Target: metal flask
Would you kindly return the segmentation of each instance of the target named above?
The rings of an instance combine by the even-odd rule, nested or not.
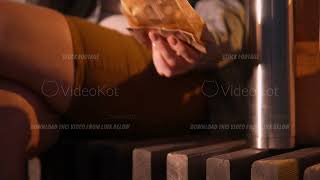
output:
[[[293,6],[294,0],[248,0],[249,4],[248,10],[250,13],[248,20],[250,32],[249,36],[254,36],[253,40],[255,45],[255,52],[258,58],[253,70],[252,78],[250,82],[250,88],[255,89],[254,93],[250,98],[249,106],[250,114],[249,126],[250,125],[249,137],[252,147],[260,149],[287,149],[295,147],[295,108],[294,75],[293,49],[294,41],[294,29]]]

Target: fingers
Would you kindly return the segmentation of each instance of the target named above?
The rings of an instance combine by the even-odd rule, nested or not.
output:
[[[149,32],[149,37],[152,42],[153,59],[155,67],[158,73],[163,76],[170,77],[184,73],[190,70],[194,66],[190,59],[188,62],[183,56],[181,56],[177,55],[177,53],[169,44],[166,39],[162,37],[162,36],[155,32]],[[185,55],[185,57],[193,58],[193,55],[196,56],[196,54],[190,54],[192,55],[187,54],[189,55]]]
[[[176,53],[177,55],[181,56],[187,61],[192,64],[196,64],[200,59],[201,57],[201,53],[196,50],[195,49],[191,47],[187,44],[176,38],[176,37],[172,35],[167,38],[168,44],[169,44],[171,49],[173,49]]]
[[[182,58],[177,56],[175,52],[175,51],[172,50],[168,44],[164,39],[165,38],[160,38],[156,43],[155,41],[155,46],[157,46],[157,47],[161,53],[164,59],[167,63],[169,65],[174,68],[175,67],[176,67],[179,61],[182,61]]]
[[[189,64],[184,61],[179,57],[175,57],[174,54],[169,54],[172,52],[168,51],[170,52],[166,51],[168,50],[166,46],[165,48],[163,42],[158,43],[160,44],[155,44],[152,46],[153,50],[153,59],[155,67],[157,71],[161,76],[170,77],[181,74],[190,69]],[[171,60],[169,60],[165,58],[169,58]],[[170,62],[171,62],[171,64],[167,63]]]
[[[150,34],[150,38],[153,44],[157,49],[156,50],[160,52],[163,58],[169,66],[173,67],[177,66],[177,64],[178,60],[182,60],[182,58],[177,56],[175,52],[176,51],[173,51],[166,41],[165,41],[163,37],[157,34],[158,33],[151,32]]]
[[[153,60],[156,70],[157,71],[159,75],[163,76],[167,76],[171,75],[170,67],[164,60],[157,46],[153,45],[152,47],[153,55]]]

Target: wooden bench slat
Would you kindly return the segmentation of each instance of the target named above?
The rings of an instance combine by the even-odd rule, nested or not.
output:
[[[146,146],[150,146],[155,144],[171,142],[186,137],[171,137],[169,138],[148,139],[140,140],[100,140],[85,142],[79,144],[76,152],[77,156],[76,159],[77,163],[77,172],[76,179],[82,180],[92,179],[92,177],[98,180],[107,179],[111,179],[132,180],[132,153],[135,148]]]
[[[29,160],[28,161],[28,179],[31,180],[41,180],[41,162],[39,158],[37,157],[33,158]]]
[[[185,143],[183,144],[170,144],[160,145],[161,147],[158,146],[159,150],[155,147],[147,148],[143,148],[134,150],[133,157],[133,180],[165,180],[166,178],[166,155],[170,152],[185,148],[191,147],[193,143]]]
[[[318,164],[317,164],[307,168],[304,173],[304,180],[320,180],[320,163]]]
[[[274,154],[267,150],[260,150],[249,148],[245,149],[212,157],[207,159],[206,170],[207,176],[207,180],[246,180],[250,179],[251,165],[254,161],[273,155]]]
[[[192,136],[189,135],[185,136],[181,136],[162,138],[135,139],[109,140],[103,140],[85,141],[78,144],[75,152],[76,168],[77,171],[75,179],[83,180],[92,179],[93,176],[95,180],[110,179],[132,180],[132,175],[133,163],[132,165],[133,152],[135,148],[140,148],[146,146],[152,146],[158,144],[166,144],[174,142],[179,142],[183,140],[199,139],[204,138],[209,138],[209,136],[202,135]]]
[[[315,164],[320,161],[320,148],[307,148],[305,149],[297,150],[295,151],[259,160],[253,163],[251,171],[251,180],[270,180],[272,179],[283,180],[291,179],[289,180],[298,180],[303,178],[303,173],[306,168],[311,165]]]
[[[202,146],[209,144],[216,143],[220,143],[224,140],[220,138],[219,139],[212,137],[198,137],[183,139],[183,141],[170,143],[153,145],[135,149],[133,152],[133,180],[166,180],[166,158],[168,153],[184,149]]]
[[[206,159],[212,156],[232,151],[247,147],[247,142],[244,140],[237,140],[235,141],[228,141],[223,143],[215,144],[199,147],[173,152],[168,154],[167,159],[167,180],[197,180],[206,178]]]

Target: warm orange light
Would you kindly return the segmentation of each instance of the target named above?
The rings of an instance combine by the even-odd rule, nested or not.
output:
[[[262,116],[263,110],[263,73],[262,66],[260,63],[257,68],[257,80],[256,78],[257,85],[256,89],[257,101],[256,107],[257,117],[257,135],[258,137],[262,137],[263,127],[262,123],[263,121],[263,114]],[[262,146],[262,142],[258,141],[258,147],[260,147]]]
[[[260,25],[262,21],[262,0],[256,0],[256,13],[257,23]]]

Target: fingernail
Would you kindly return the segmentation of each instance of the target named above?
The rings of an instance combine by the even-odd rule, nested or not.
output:
[[[174,37],[172,37],[171,36],[170,41],[172,45],[176,45],[178,42],[176,38]]]
[[[156,47],[156,44],[154,43],[152,43],[152,47]]]
[[[150,33],[149,36],[151,40],[152,41],[156,41],[160,38],[154,33]]]

